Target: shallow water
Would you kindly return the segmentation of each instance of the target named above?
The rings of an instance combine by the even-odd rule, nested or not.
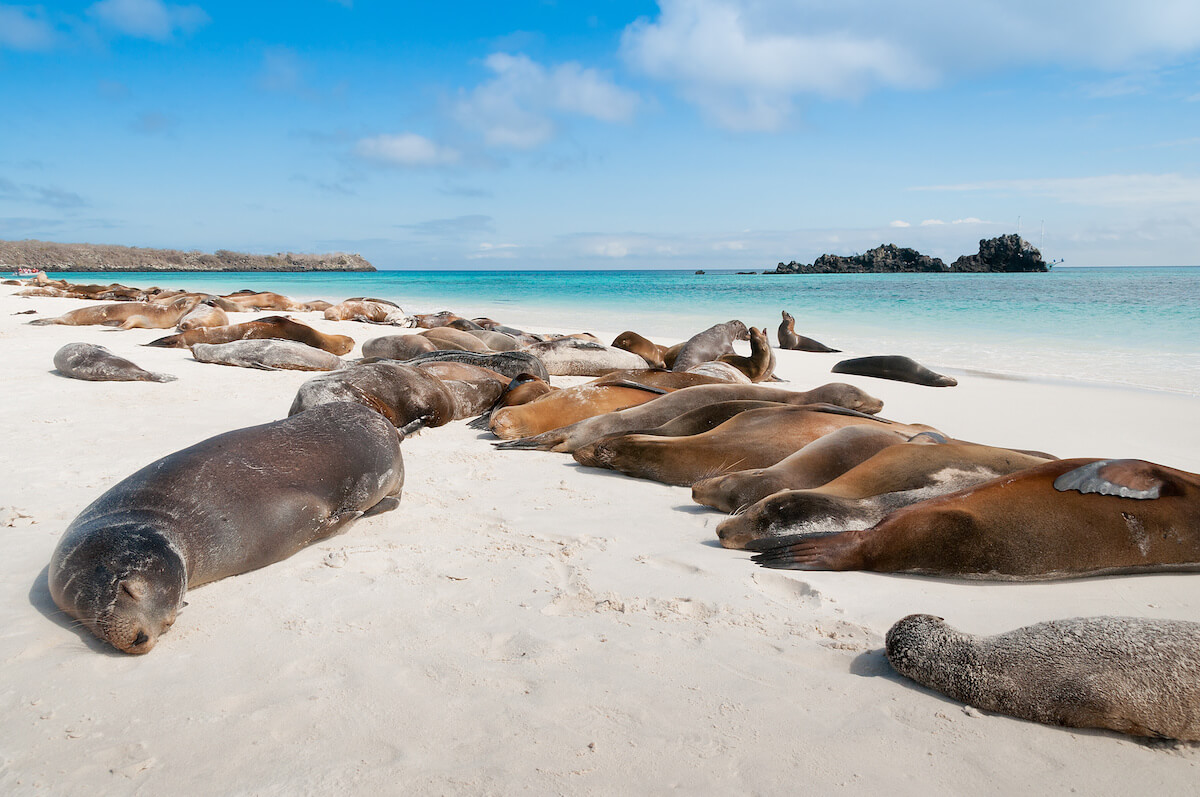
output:
[[[73,282],[116,281],[132,285],[185,286],[219,293],[239,289],[270,289],[300,298],[323,298],[334,301],[354,296],[371,296],[393,300],[410,312],[449,309],[467,316],[487,315],[504,323],[559,328],[565,331],[634,329],[650,337],[682,339],[707,326],[737,317],[752,326],[768,326],[773,342],[782,309],[796,317],[796,331],[853,354],[905,354],[933,367],[1034,377],[1103,382],[1200,395],[1200,267],[1062,268],[1043,274],[739,275],[730,272],[644,271],[382,271],[370,273],[205,273],[63,274]]]

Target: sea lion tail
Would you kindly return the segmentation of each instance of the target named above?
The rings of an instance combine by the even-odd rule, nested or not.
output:
[[[826,532],[812,535],[801,534],[754,540],[746,544],[745,549],[758,552],[750,558],[761,566],[771,569],[812,570],[838,570],[849,569],[842,560],[845,549],[855,541],[851,537],[855,532]]]

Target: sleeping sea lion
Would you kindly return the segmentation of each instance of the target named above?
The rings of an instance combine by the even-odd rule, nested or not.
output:
[[[855,358],[841,361],[834,365],[830,372],[866,376],[907,382],[927,386],[940,387],[957,385],[957,379],[936,373],[908,357],[893,355]]]
[[[667,348],[653,343],[636,332],[626,330],[616,337],[611,346],[629,351],[642,357],[650,367],[666,369],[663,353]]]
[[[364,405],[380,413],[407,435],[424,428],[436,427],[478,411],[458,415],[459,407],[455,395],[440,379],[414,366],[386,360],[359,364],[312,378],[300,385],[288,414],[292,416],[320,405],[338,402],[352,402]]]
[[[148,346],[189,348],[198,343],[226,343],[237,340],[260,339],[271,338],[296,341],[320,348],[339,356],[349,353],[354,346],[354,338],[342,335],[327,334],[283,316],[269,316],[247,322],[219,327],[193,329],[149,342]]]
[[[250,339],[218,344],[197,343],[191,347],[192,356],[200,362],[268,370],[332,371],[344,366],[341,358],[329,352],[297,341],[277,339]]]
[[[103,346],[87,343],[68,343],[57,351],[53,359],[55,367],[62,375],[72,378],[90,381],[139,381],[162,382],[175,381],[177,377],[167,374],[146,371],[130,361],[113,353]]]
[[[522,350],[540,359],[550,375],[600,376],[615,370],[648,368],[646,361],[637,354],[591,341],[568,336],[531,344]]]

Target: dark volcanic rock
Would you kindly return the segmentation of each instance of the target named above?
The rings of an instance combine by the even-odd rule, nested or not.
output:
[[[1038,249],[1014,233],[991,239],[979,240],[979,254],[959,257],[951,266],[951,270],[957,272],[1047,272],[1049,268]]]
[[[945,272],[947,268],[942,260],[924,255],[913,249],[897,247],[892,243],[874,248],[861,254],[848,257],[829,254],[822,255],[811,265],[799,264],[794,261],[788,264],[779,263],[776,269],[765,273],[785,274],[790,273],[850,273]]]

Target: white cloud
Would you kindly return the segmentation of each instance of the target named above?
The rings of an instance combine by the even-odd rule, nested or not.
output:
[[[798,3],[793,0],[660,0],[660,14],[654,19],[641,18],[627,27],[622,38],[622,55],[631,66],[652,77],[676,85],[682,95],[723,126],[733,129],[772,130],[786,124],[796,98],[808,95],[850,99],[877,88],[919,88],[974,72],[1045,65],[1112,70],[1153,68],[1200,48],[1200,5],[1192,0],[1094,0],[1084,12],[1076,3],[1047,4],[1038,0],[963,3],[959,0],[917,0],[907,3],[861,0],[832,3]]]
[[[486,242],[479,244],[477,251],[466,255],[467,259],[515,259],[517,255],[516,249],[520,248],[518,244],[505,243],[495,244]]]
[[[944,225],[945,222],[939,219],[926,219],[921,222],[920,226],[924,227]]]
[[[901,220],[895,220],[889,223],[889,227],[896,228],[907,228],[911,226],[911,223]]]
[[[56,42],[57,36],[54,28],[40,7],[29,7],[0,5],[0,47],[29,51],[50,49]]]
[[[1200,204],[1200,177],[1191,177],[1178,174],[1136,174],[1132,175],[1112,175],[1078,178],[1048,178],[1017,180],[1001,180],[949,185],[919,187],[913,190],[959,192],[986,192],[1004,194],[1028,194],[1044,196],[1069,204],[1096,206],[1159,205]]]
[[[394,135],[384,134],[361,139],[356,144],[355,153],[366,159],[398,166],[442,166],[457,163],[462,157],[457,150],[439,145],[426,137],[413,133],[403,133]]]
[[[637,95],[619,87],[598,71],[571,61],[548,68],[521,54],[493,53],[484,62],[494,76],[463,96],[455,107],[455,116],[462,125],[481,130],[486,146],[515,149],[531,149],[549,140],[556,133],[555,114],[571,114],[585,116],[607,122],[625,122],[633,117],[638,101]]]
[[[189,33],[206,24],[211,18],[197,5],[169,5],[159,0],[101,0],[88,8],[88,13],[109,27],[130,36],[160,41],[170,40],[176,32]]]

